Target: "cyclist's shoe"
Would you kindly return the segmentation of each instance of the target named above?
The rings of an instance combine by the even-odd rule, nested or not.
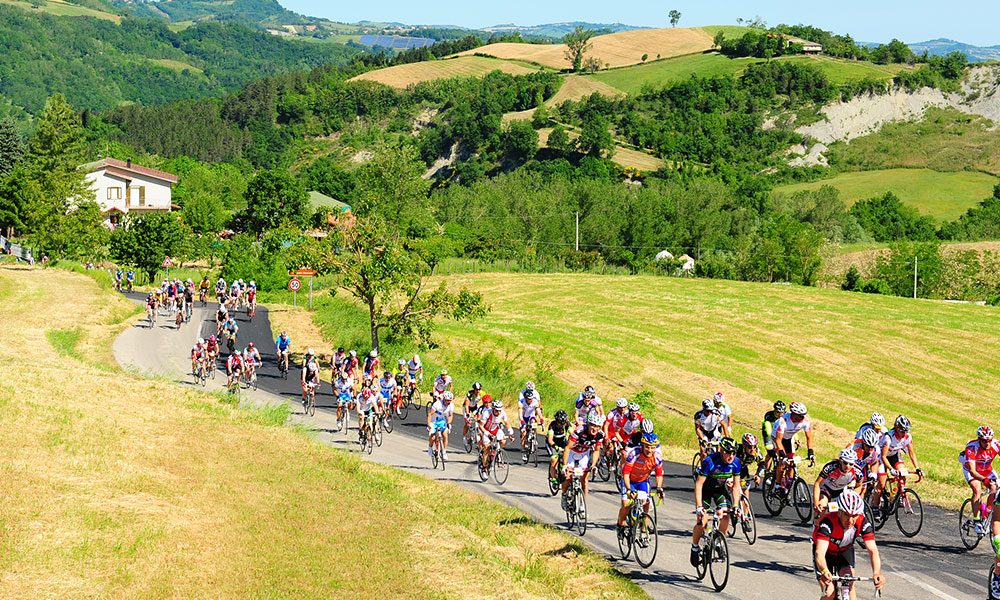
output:
[[[565,493],[561,495],[561,507],[564,511],[569,509],[568,508],[568,503],[567,496]]]
[[[616,527],[616,531],[618,539],[622,539],[625,536],[626,528],[624,525],[618,524]]]
[[[448,460],[448,454],[446,450],[442,452],[442,457],[444,460]]]
[[[342,431],[343,427],[343,423],[342,419],[337,419],[336,424],[336,432],[338,432]]]
[[[526,453],[522,452],[522,462],[526,464],[528,461],[528,457]]]
[[[690,564],[695,567],[697,567],[699,562],[699,552],[698,547],[693,545],[690,551]]]
[[[990,591],[991,593],[991,598],[996,599],[1000,599],[1000,574],[997,574],[992,578]]]
[[[985,529],[982,519],[974,519],[973,521],[974,529],[977,534],[981,535],[985,534]]]
[[[427,449],[427,453],[429,457],[433,458],[433,452],[431,448],[429,446]]]
[[[872,516],[875,521],[879,520],[881,516],[880,509],[878,506],[875,506],[871,507]]]

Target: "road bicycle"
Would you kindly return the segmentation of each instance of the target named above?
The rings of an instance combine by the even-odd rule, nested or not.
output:
[[[980,520],[982,529],[977,531],[975,527],[976,521],[972,518],[977,508],[970,497],[965,500],[961,506],[959,514],[959,534],[964,547],[968,550],[972,550],[976,548],[983,537],[989,535],[995,509],[995,504],[989,503],[991,509],[987,517]],[[989,497],[990,493],[983,491],[983,498]]]
[[[432,461],[432,466],[435,470],[439,465],[443,472],[445,469],[445,463],[444,432],[440,431],[435,436],[435,440],[432,449],[431,457]]]
[[[240,394],[240,374],[234,373],[228,385],[228,394],[238,399]]]
[[[185,321],[190,322],[193,315],[193,302],[185,302]]]
[[[417,382],[407,383],[407,401],[411,409],[417,409],[421,407],[421,395],[422,395]]]
[[[561,458],[562,454],[551,447],[547,447],[549,453],[550,465],[555,465],[556,478],[551,477],[551,467],[547,479],[548,481],[550,494],[554,496],[558,493],[564,480],[564,473],[559,467],[559,462]]]
[[[918,494],[913,489],[906,487],[906,477],[910,474],[906,469],[902,469],[894,476],[890,476],[887,480],[879,501],[879,513],[873,520],[873,526],[876,531],[880,530],[888,520],[890,515],[894,516],[900,532],[906,537],[913,537],[918,534],[922,526],[923,519],[922,504]],[[866,499],[871,506],[875,487],[870,487],[866,494]],[[923,479],[922,472],[918,471],[918,483]]]
[[[184,321],[184,312],[180,310],[176,310],[175,315],[175,321],[176,329],[179,330],[181,326]]]
[[[851,582],[874,581],[872,577],[863,577],[851,576],[835,575],[832,577],[834,588],[834,592],[833,597],[838,600],[850,600],[850,585],[843,585]],[[881,591],[875,588],[874,598],[881,598]]]
[[[373,453],[374,446],[381,446],[382,442],[382,436],[379,424],[379,420],[376,417],[374,409],[369,409],[365,414],[361,422],[359,429],[359,441],[363,452],[367,452],[369,455]]]
[[[696,452],[692,460],[692,477],[696,482],[697,480],[703,459],[702,451],[706,457],[717,451],[719,446],[720,441],[714,440],[709,441],[701,440],[699,442],[700,451]]]
[[[634,554],[637,563],[644,568],[648,568],[655,559],[658,548],[658,539],[656,526],[655,511],[651,514],[644,510],[644,504],[650,500],[649,495],[645,492],[632,491],[629,495],[629,511],[626,517],[625,528],[619,529],[617,535],[620,552],[623,560],[627,560],[630,554]],[[651,503],[654,508],[663,500],[658,497]]]
[[[391,408],[392,402],[391,398],[386,399],[383,395],[383,409],[380,420],[382,429],[388,434],[392,433],[394,426],[392,415],[393,415],[393,411]]]
[[[303,403],[304,413],[309,416],[314,416],[315,414],[316,405],[315,401],[316,389],[319,386],[317,382],[311,381],[305,384],[306,390],[306,394]]]
[[[342,414],[342,418],[340,426],[346,436],[347,435],[350,419],[350,412],[349,405],[352,401],[351,394],[344,392],[338,394],[338,410],[340,410]]]
[[[157,312],[155,307],[149,307],[147,304],[147,312],[148,328],[154,328],[156,321],[156,312]]]
[[[730,508],[730,518],[729,537],[732,538],[736,536],[737,532],[742,532],[749,545],[753,545],[757,538],[757,534],[755,518],[747,489],[750,485],[745,485],[742,492],[738,509]]]
[[[783,472],[781,486],[775,482],[775,471],[770,471],[765,475],[762,485],[762,493],[765,507],[771,516],[779,516],[785,506],[793,506],[801,522],[805,523],[809,521],[812,515],[812,496],[811,489],[802,477],[797,474],[797,463],[807,459],[799,457],[783,459],[786,466]]]
[[[564,504],[568,529],[572,530],[575,526],[579,535],[582,536],[586,533],[588,524],[587,519],[586,499],[582,487],[582,481],[589,469],[584,469],[580,467],[576,467],[567,475],[571,478],[571,482],[564,497]]]
[[[712,515],[712,519],[706,527],[698,543],[698,559],[696,569],[698,579],[703,580],[708,572],[715,591],[722,591],[726,586],[728,582],[730,563],[727,543],[724,535],[719,529],[722,511],[717,509]]]
[[[598,477],[603,481],[609,481],[614,475],[616,478],[616,484],[620,492],[621,489],[621,482],[617,475],[619,470],[618,465],[621,449],[620,444],[616,441],[611,441],[607,452],[602,452],[600,460],[596,466],[596,472]]]
[[[245,308],[248,321],[252,323],[253,318],[255,315],[255,305],[248,302]]]
[[[244,372],[244,382],[246,390],[251,388],[256,391],[258,388],[258,381],[256,371],[256,366],[249,363]]]
[[[194,373],[195,379],[195,383],[200,383],[201,386],[206,386],[208,374],[208,368],[204,359],[198,361],[197,367]]]
[[[509,474],[509,465],[506,460],[505,454],[503,450],[500,446],[499,440],[492,435],[490,445],[484,447],[480,454],[478,461],[478,470],[480,478],[484,482],[488,480],[490,473],[492,473],[497,484],[502,486],[506,481]]]
[[[287,380],[289,371],[287,363],[288,357],[287,351],[278,351],[277,356],[278,368],[280,374],[283,379]]]
[[[524,464],[533,463],[533,466],[537,467],[539,458],[538,455],[537,429],[539,424],[532,418],[527,425],[528,430],[526,436],[526,442],[522,454],[522,461]]]
[[[236,334],[232,332],[226,332],[226,341],[228,353],[231,355],[234,353],[235,349]]]
[[[199,296],[199,300],[203,308],[207,306],[207,291],[204,289],[200,289]]]

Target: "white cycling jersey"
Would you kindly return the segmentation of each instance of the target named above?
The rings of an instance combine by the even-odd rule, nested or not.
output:
[[[887,455],[899,454],[902,451],[907,449],[912,443],[912,438],[909,432],[901,438],[896,437],[895,428],[884,435],[881,440],[879,446],[888,448]]]
[[[707,411],[702,410],[695,414],[695,421],[703,432],[710,437],[720,432],[722,424],[722,415],[716,410]]]
[[[719,413],[721,418],[724,422],[728,422],[729,417],[733,414],[731,409],[727,403],[723,402],[723,403],[717,405],[716,409]]]
[[[362,412],[373,409],[377,402],[379,395],[373,391],[367,390],[363,390],[358,399],[358,410]]]
[[[439,375],[434,382],[434,390],[439,393],[444,393],[452,383],[452,378],[447,375]]]
[[[448,418],[454,414],[454,402],[449,403],[446,407],[440,399],[432,403],[431,411],[434,415],[432,420],[443,420],[447,421]]]
[[[519,404],[522,411],[522,420],[526,422],[535,416],[536,411],[540,408],[537,392],[536,391],[535,395],[527,400],[524,398],[519,399]]]
[[[345,379],[337,379],[334,385],[336,392],[338,396],[345,393],[349,395],[353,395],[353,380],[349,377]]]
[[[791,413],[786,413],[777,421],[774,427],[774,438],[790,440],[800,431],[809,432],[811,427],[808,418],[803,418],[803,420],[797,423],[793,421]]]
[[[494,415],[493,410],[487,407],[480,416],[480,421],[486,430],[492,434],[493,434],[503,426],[508,421],[505,409],[502,408],[499,415]]]
[[[406,363],[407,371],[410,378],[416,378],[422,368],[422,363],[415,363],[412,359]]]
[[[390,396],[392,392],[395,388],[397,384],[394,378],[390,377],[387,381],[385,378],[380,378],[378,382],[381,394],[386,397]]]

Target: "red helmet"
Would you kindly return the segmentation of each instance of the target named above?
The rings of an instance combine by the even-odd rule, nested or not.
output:
[[[983,425],[977,429],[977,437],[988,441],[994,439],[994,433],[992,429],[988,426]]]

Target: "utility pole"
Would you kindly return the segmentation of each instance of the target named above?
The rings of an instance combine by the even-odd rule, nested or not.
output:
[[[913,298],[916,299],[917,297],[917,268],[918,260],[916,255],[914,258],[914,277]]]
[[[575,212],[576,233],[575,238],[575,249],[578,253],[579,249],[579,212]]]

